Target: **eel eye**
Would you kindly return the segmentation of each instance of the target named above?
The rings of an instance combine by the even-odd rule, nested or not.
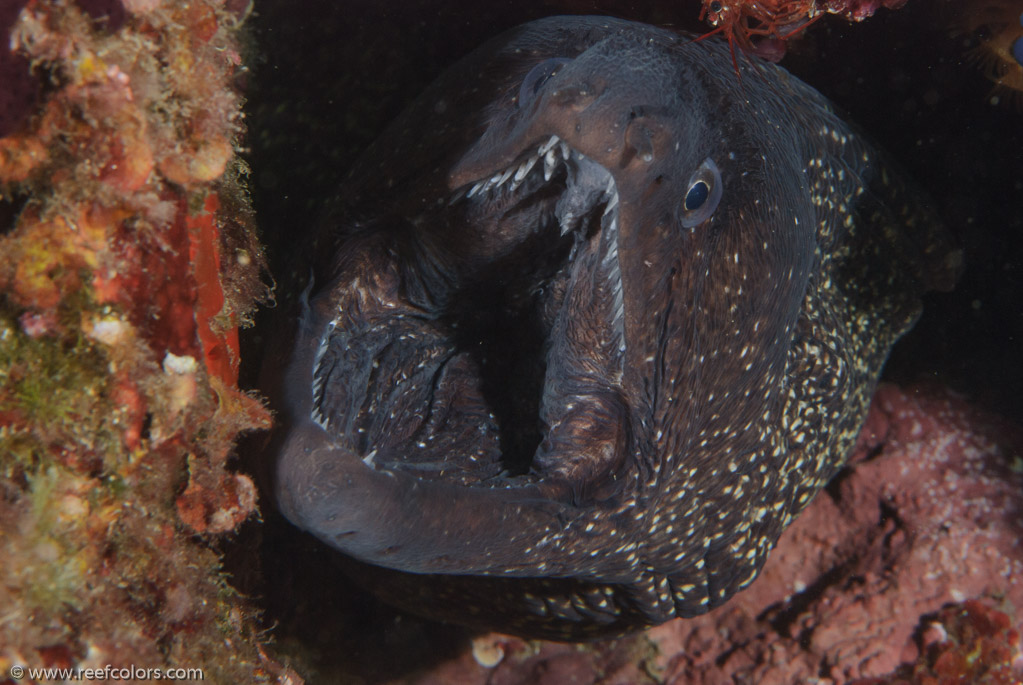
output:
[[[690,228],[702,223],[711,217],[720,202],[722,194],[722,187],[720,173],[714,161],[708,157],[694,173],[687,184],[687,190],[682,205],[681,223],[685,227]]]
[[[709,196],[709,187],[705,181],[701,179],[691,186],[685,198],[684,207],[687,212],[691,212],[700,208],[705,203]]]
[[[546,60],[533,67],[528,73],[521,84],[517,102],[519,107],[539,93],[542,87],[566,64],[573,60],[563,57],[554,57]]]

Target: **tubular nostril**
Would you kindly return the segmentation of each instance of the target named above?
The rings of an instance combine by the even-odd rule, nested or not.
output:
[[[653,162],[654,157],[654,151],[653,140],[654,134],[649,127],[641,123],[634,121],[628,128],[625,135],[626,146],[633,151],[635,156],[647,163]]]

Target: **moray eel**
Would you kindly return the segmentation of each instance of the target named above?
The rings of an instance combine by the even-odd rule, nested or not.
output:
[[[366,153],[344,184],[331,218],[311,241],[312,279],[270,365],[280,376],[272,385],[280,418],[273,486],[279,509],[293,523],[342,553],[349,567],[384,598],[427,616],[529,636],[576,639],[608,635],[708,611],[751,583],[784,528],[839,469],[856,438],[889,348],[915,322],[924,290],[952,287],[957,259],[940,222],[861,135],[839,118],[824,97],[776,66],[747,61],[735,68],[727,45],[611,18],[557,17],[526,24],[488,43],[444,74]]]

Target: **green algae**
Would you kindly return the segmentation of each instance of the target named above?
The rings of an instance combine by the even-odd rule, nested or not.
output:
[[[63,446],[84,449],[99,455],[116,453],[116,432],[106,425],[109,415],[107,358],[99,347],[80,334],[57,336],[46,335],[33,339],[20,330],[11,315],[0,315],[0,413],[13,417],[0,433],[0,462],[8,473],[13,461],[23,469],[47,463],[49,455]]]

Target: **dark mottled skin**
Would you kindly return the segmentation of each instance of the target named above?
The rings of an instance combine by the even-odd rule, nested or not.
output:
[[[738,79],[727,46],[624,21],[562,16],[505,33],[451,69],[370,149],[341,191],[339,207],[313,245],[313,290],[302,297],[300,320],[283,335],[286,351],[271,389],[281,413],[274,491],[288,519],[353,559],[349,563],[383,597],[430,616],[532,636],[583,639],[706,612],[752,582],[781,532],[840,467],[855,438],[889,347],[917,318],[922,291],[952,286],[957,264],[939,223],[889,170],[873,148],[835,115],[821,96],[777,67],[742,63]],[[536,166],[515,191],[508,183],[465,196],[474,183],[514,170],[553,135],[592,162],[559,163],[548,182]],[[720,169],[721,203],[702,224],[682,226],[682,204],[692,175],[708,157]],[[619,201],[607,218],[611,190],[579,200],[583,222],[560,232],[566,190],[588,191],[609,172]],[[533,67],[551,57],[569,58],[550,79],[521,85]]]

